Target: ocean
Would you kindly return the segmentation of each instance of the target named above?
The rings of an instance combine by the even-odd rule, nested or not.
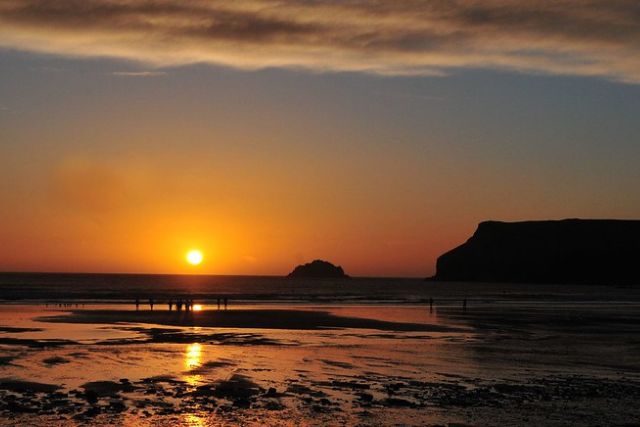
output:
[[[80,274],[46,273],[0,273],[0,301],[7,302],[32,301],[71,301],[128,303],[136,298],[143,299],[153,298],[157,300],[186,297],[206,302],[222,297],[227,297],[237,303],[257,301],[263,302],[310,303],[424,303],[432,298],[441,303],[456,303],[462,299],[481,303],[520,302],[616,302],[640,301],[640,287],[573,285],[490,283],[438,282],[412,278],[303,279],[271,276],[166,275],[152,274]]]

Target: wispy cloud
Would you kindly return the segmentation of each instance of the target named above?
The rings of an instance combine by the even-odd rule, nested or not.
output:
[[[201,63],[220,64],[238,68],[289,67],[316,70],[358,71],[385,74],[441,74],[460,67],[506,69],[534,72],[602,77],[640,83],[640,3],[636,0],[355,0],[246,0],[240,1],[200,0],[3,0],[0,4],[0,45],[12,48],[69,55],[127,58],[156,66]]]
[[[111,75],[122,77],[153,77],[166,75],[166,73],[161,71],[116,71],[111,73]]]

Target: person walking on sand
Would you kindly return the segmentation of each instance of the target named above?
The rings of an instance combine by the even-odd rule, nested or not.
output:
[[[217,309],[220,310],[221,306],[221,302],[219,296],[217,299]]]
[[[179,313],[182,309],[182,299],[178,298],[180,299],[177,299],[176,305],[176,309]]]
[[[173,307],[173,303],[172,299],[169,299],[168,303],[169,311],[172,311]]]
[[[149,302],[150,310],[153,311],[154,303],[154,302],[153,298],[149,298]]]
[[[140,302],[139,298],[135,298],[135,303],[136,311],[140,310],[139,309]]]
[[[434,304],[433,298],[429,298],[430,313],[431,312],[433,312],[433,302]]]
[[[228,299],[226,296],[224,299],[224,309],[227,310],[228,300]]]

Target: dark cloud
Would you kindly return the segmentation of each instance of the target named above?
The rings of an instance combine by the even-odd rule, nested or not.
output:
[[[592,75],[633,82],[640,82],[640,2],[628,0],[550,0],[532,1],[510,0],[315,0],[247,0],[235,2],[195,0],[3,0],[0,4],[0,44],[13,48],[69,55],[113,56],[159,65],[170,65],[204,62],[243,68],[278,67],[298,67],[321,70],[351,70],[387,74],[420,74],[441,73],[457,67],[486,67],[561,74]]]

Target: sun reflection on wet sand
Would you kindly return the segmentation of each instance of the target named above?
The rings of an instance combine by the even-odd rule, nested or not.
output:
[[[184,365],[185,365],[185,370],[190,371],[200,366],[201,364],[202,348],[201,344],[197,343],[187,345],[186,349]],[[185,379],[186,382],[191,385],[195,385],[199,383],[201,379],[201,374],[191,374],[187,372]]]
[[[186,414],[183,414],[182,418],[183,422],[183,425],[191,427],[204,427],[205,425],[205,419],[202,417],[196,414],[190,413]]]

